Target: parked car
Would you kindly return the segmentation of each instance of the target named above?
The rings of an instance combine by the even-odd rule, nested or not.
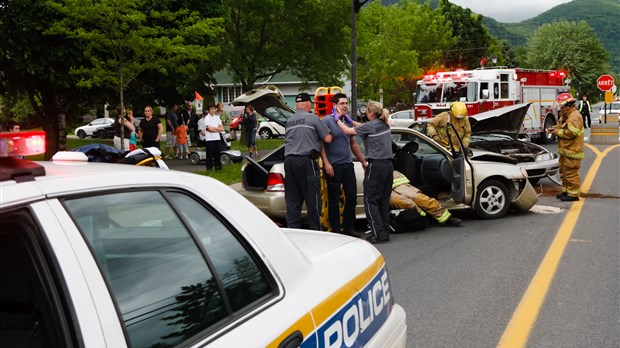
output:
[[[280,137],[284,137],[285,132],[285,128],[279,124],[275,122],[269,121],[260,122],[258,129],[258,135],[263,139],[275,138]]]
[[[83,139],[88,136],[99,138],[103,138],[110,137],[114,136],[114,131],[113,127],[114,119],[112,118],[97,118],[86,125],[79,127],[75,129],[74,134],[81,139]]]
[[[607,115],[620,115],[620,101],[616,101],[618,102],[615,102],[604,104],[598,107],[598,115],[591,115],[592,119],[592,123],[602,123],[604,119],[605,115],[605,111]]]
[[[0,157],[0,278],[2,282],[2,305],[0,309],[0,341],[3,347],[312,347],[320,346],[406,347],[406,313],[395,301],[383,256],[373,245],[357,238],[324,232],[279,228],[254,206],[229,187],[214,179],[195,174],[151,168],[104,163],[49,161],[37,162]],[[45,151],[45,133],[0,133],[0,148],[11,149],[10,156],[28,156]]]
[[[517,167],[513,158],[500,154],[485,151],[475,150],[472,156],[466,156],[463,150],[453,154],[422,133],[410,128],[395,127],[391,129],[395,156],[395,167],[408,177],[410,181],[428,195],[438,198],[447,209],[472,209],[482,218],[488,219],[499,218],[505,215],[511,206],[519,210],[529,210],[537,201],[537,195],[528,180],[525,169]],[[247,162],[242,168],[242,188],[240,193],[269,216],[282,219],[286,214],[286,205],[284,199],[284,145],[256,161],[246,156]],[[267,118],[277,109],[281,115],[292,114],[277,92],[264,89],[259,89],[247,93],[237,98],[233,103],[251,103],[257,111]],[[363,200],[363,169],[360,163],[355,160],[354,165],[356,173],[358,194],[356,212],[358,218],[365,218]],[[363,154],[363,143],[357,138]],[[284,126],[282,120],[272,119]]]
[[[555,180],[554,176],[559,172],[558,154],[527,140],[517,138],[519,134],[529,104],[519,104],[514,106],[489,111],[475,115],[469,117],[472,130],[470,148],[506,155],[514,159],[517,166],[526,170],[529,179],[533,184],[545,177]],[[411,127],[426,135],[426,126],[429,119],[423,119],[415,122]]]
[[[409,127],[413,122],[414,124],[414,110],[402,110],[389,115],[390,125],[396,127]]]
[[[230,129],[233,130],[239,130],[240,128],[241,115],[243,114],[244,108],[242,107],[232,107],[225,110],[229,112],[230,118]]]

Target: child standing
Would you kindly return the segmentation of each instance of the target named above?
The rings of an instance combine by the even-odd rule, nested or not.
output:
[[[182,122],[176,129],[177,151],[175,157],[179,159],[188,159],[188,141],[187,137],[188,133],[188,128],[185,122]]]

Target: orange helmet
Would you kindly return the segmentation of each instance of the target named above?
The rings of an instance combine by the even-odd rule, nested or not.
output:
[[[562,93],[556,98],[556,102],[559,108],[566,106],[569,106],[575,103],[576,99],[569,93],[565,92],[566,93]]]

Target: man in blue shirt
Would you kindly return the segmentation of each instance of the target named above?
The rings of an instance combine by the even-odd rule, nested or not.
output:
[[[334,109],[331,115],[323,117],[322,122],[330,129],[333,136],[331,143],[325,143],[321,151],[321,156],[324,164],[328,193],[328,213],[329,223],[333,232],[359,237],[354,230],[355,216],[355,211],[357,196],[356,177],[352,160],[352,153],[360,161],[365,169],[366,162],[353,136],[345,134],[335,122],[342,116],[348,126],[352,126],[354,122],[350,118],[345,116],[348,112],[348,100],[345,94],[339,93],[332,98]],[[344,193],[345,200],[341,223],[340,205],[341,187]]]

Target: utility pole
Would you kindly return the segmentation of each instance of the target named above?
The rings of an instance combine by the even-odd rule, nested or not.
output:
[[[352,21],[351,25],[352,39],[351,62],[351,105],[352,115],[350,115],[352,119],[357,120],[357,75],[356,42],[356,16],[359,12],[362,6],[370,0],[352,0]]]

